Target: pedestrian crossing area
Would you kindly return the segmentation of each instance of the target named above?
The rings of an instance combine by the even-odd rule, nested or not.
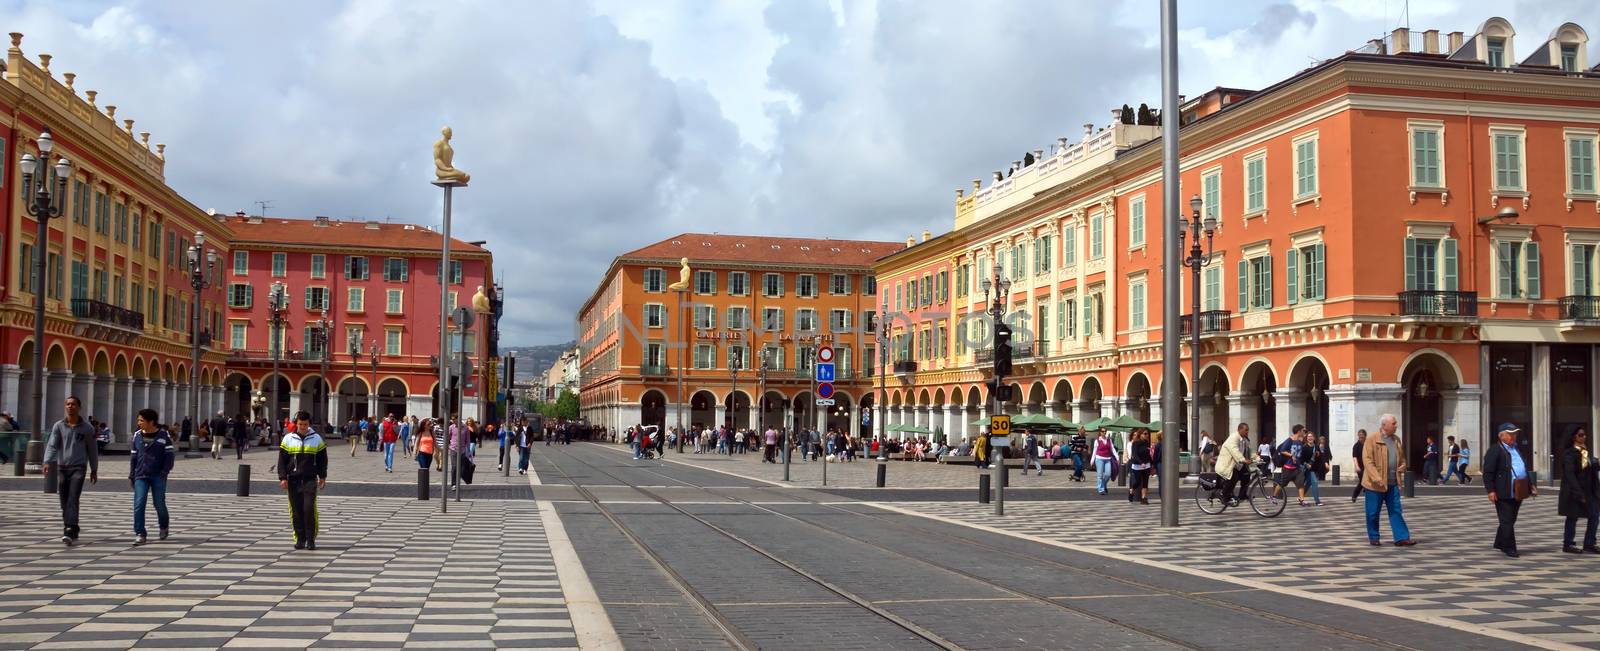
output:
[[[55,496],[29,491],[5,491],[6,515],[0,522],[0,649],[183,648],[576,648],[576,640],[537,507],[532,501],[488,500],[451,503],[449,513],[439,513],[439,502],[388,498],[322,498],[319,503],[320,534],[316,551],[294,551],[285,499],[280,495],[242,497],[170,493],[171,538],[134,547],[128,494],[85,492],[82,507],[83,537],[70,549],[59,542],[59,508]]]
[[[1522,558],[1511,560],[1492,548],[1496,525],[1495,512],[1482,493],[1405,499],[1403,511],[1418,546],[1403,549],[1390,546],[1387,517],[1381,517],[1384,546],[1374,548],[1367,543],[1362,502],[1349,503],[1347,487],[1320,507],[1300,507],[1292,502],[1278,519],[1259,518],[1246,507],[1211,517],[1200,512],[1191,500],[1180,503],[1182,528],[1162,530],[1155,495],[1150,506],[1133,504],[1114,496],[1098,502],[1007,502],[1005,517],[995,517],[991,506],[964,502],[898,504],[898,508],[1146,561],[1217,574],[1278,589],[1356,602],[1396,614],[1459,628],[1485,627],[1534,641],[1600,649],[1600,555],[1561,553],[1562,518],[1557,517],[1555,496],[1535,498],[1525,505],[1516,531]]]

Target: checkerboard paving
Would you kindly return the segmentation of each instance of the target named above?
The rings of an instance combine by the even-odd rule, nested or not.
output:
[[[105,648],[361,647],[408,648],[577,647],[576,641],[537,508],[531,501],[492,500],[452,503],[448,514],[439,513],[439,502],[384,498],[324,498],[319,505],[321,530],[316,551],[293,551],[286,501],[279,495],[250,497],[170,494],[167,501],[173,518],[171,539],[133,547],[128,494],[85,493],[82,512],[83,538],[70,549],[59,542],[59,510],[55,495],[7,490],[5,518],[0,518],[0,558],[0,649]],[[146,525],[155,532],[153,508]]]
[[[1372,547],[1367,544],[1362,503],[1349,503],[1347,490],[1338,491],[1321,507],[1299,507],[1292,502],[1278,519],[1263,519],[1245,507],[1209,517],[1194,506],[1191,489],[1183,492],[1180,529],[1160,529],[1160,506],[1129,504],[1118,496],[1102,502],[1008,502],[1005,517],[995,517],[991,506],[954,502],[897,504],[899,508],[1174,565],[1379,605],[1399,616],[1424,615],[1494,628],[1548,641],[1600,649],[1600,555],[1561,553],[1562,518],[1558,517],[1553,493],[1525,503],[1516,532],[1522,557],[1510,560],[1492,547],[1497,520],[1483,493],[1405,499],[1402,510],[1418,546],[1402,549],[1391,546],[1386,515],[1380,517],[1384,546]]]

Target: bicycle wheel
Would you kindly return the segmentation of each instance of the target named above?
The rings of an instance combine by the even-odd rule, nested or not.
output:
[[[1281,514],[1285,507],[1285,500],[1274,496],[1274,492],[1278,485],[1266,477],[1257,477],[1252,481],[1247,496],[1252,509],[1261,517],[1271,518]]]
[[[1227,498],[1220,496],[1216,490],[1205,490],[1197,484],[1194,490],[1194,500],[1201,511],[1207,514],[1214,515],[1222,513],[1228,507]]]

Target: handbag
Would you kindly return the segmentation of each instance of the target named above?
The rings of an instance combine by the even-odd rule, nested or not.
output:
[[[1512,491],[1515,499],[1520,500],[1524,500],[1531,496],[1532,492],[1532,485],[1530,480],[1526,478],[1520,479],[1513,479],[1512,486]]]

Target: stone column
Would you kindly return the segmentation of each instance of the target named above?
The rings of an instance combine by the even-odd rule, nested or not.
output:
[[[1287,438],[1292,431],[1293,425],[1298,424],[1304,425],[1307,412],[1305,401],[1306,393],[1297,389],[1280,387],[1273,395],[1276,419],[1277,435],[1279,439]]]
[[[1468,440],[1474,453],[1469,462],[1469,467],[1476,467],[1480,460],[1479,449],[1486,449],[1488,435],[1477,426],[1480,416],[1482,393],[1478,385],[1464,385],[1458,389],[1447,393],[1445,415],[1453,414],[1454,423],[1447,424],[1445,431],[1446,435],[1455,435],[1459,439]],[[1344,445],[1347,450],[1353,443],[1353,438],[1349,445]]]
[[[707,425],[718,426],[726,422],[727,422],[727,406],[720,402],[714,405],[714,412],[713,416],[714,422]]]
[[[92,410],[89,414],[94,418],[108,423],[112,422],[113,416],[112,406],[114,397],[111,391],[112,385],[112,378],[108,375],[98,375],[93,378],[93,388],[94,398]]]
[[[289,392],[289,411],[291,415],[296,414],[302,409],[302,397],[301,393],[297,391]]]
[[[70,378],[70,394],[78,397],[81,402],[80,414],[87,416],[93,415],[89,413],[95,403],[94,396],[93,376],[89,374],[71,373]]]
[[[70,391],[69,384],[73,373],[64,369],[45,370],[45,390],[43,412],[44,416],[41,420],[41,428],[47,428],[64,416],[64,401]],[[41,431],[48,432],[48,428]]]
[[[127,411],[129,418],[118,425],[131,431],[133,427],[132,415],[139,410],[148,406],[146,396],[148,380],[144,379],[136,379],[128,378],[129,387]]]
[[[113,400],[110,423],[114,434],[119,436],[130,434],[135,427],[134,409],[132,407],[132,382],[130,378],[124,377],[114,378]]]
[[[962,438],[971,436],[971,428],[969,425],[971,415],[964,404],[951,405],[954,411],[953,415],[956,425],[951,434],[952,445],[958,444]]]
[[[959,430],[959,424],[956,418],[956,411],[959,407],[954,404],[946,404],[942,406],[944,436],[947,443],[953,440],[959,440],[961,432]]]
[[[20,397],[23,390],[21,366],[14,364],[0,364],[0,409],[20,419],[22,415],[19,409],[23,399]]]

